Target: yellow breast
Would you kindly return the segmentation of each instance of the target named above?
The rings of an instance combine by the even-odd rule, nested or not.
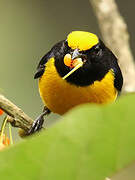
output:
[[[73,107],[80,104],[87,103],[93,103],[102,104],[112,102],[116,99],[117,95],[117,91],[114,86],[114,77],[113,72],[111,69],[101,81],[95,81],[92,85],[85,87],[78,87],[74,85],[72,85],[65,80],[62,79],[57,72],[57,71],[54,65],[54,58],[52,58],[47,62],[46,66],[45,71],[43,75],[39,80],[39,89],[40,95],[44,103],[52,112],[60,114],[63,114]]]

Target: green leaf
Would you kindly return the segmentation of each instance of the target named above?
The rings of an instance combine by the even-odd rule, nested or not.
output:
[[[135,126],[134,109],[135,96],[128,96],[121,99],[115,103],[107,106],[86,105],[78,107],[66,114],[56,125],[36,136],[27,139],[23,142],[12,147],[0,153],[0,176],[5,180],[9,178],[23,180],[29,179],[36,180],[38,179],[53,180],[105,180],[105,177],[109,177],[119,170],[135,160]]]

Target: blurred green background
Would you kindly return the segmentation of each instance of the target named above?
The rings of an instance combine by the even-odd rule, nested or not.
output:
[[[33,79],[34,74],[37,65],[41,57],[57,42],[65,38],[70,31],[75,30],[83,30],[93,32],[101,37],[97,22],[95,16],[88,0],[73,0],[61,0],[57,1],[51,0],[9,0],[0,0],[0,83],[0,91],[7,97],[26,112],[30,116],[34,119],[39,115],[42,110],[43,105],[39,96],[37,82],[38,81]],[[128,29],[131,37],[130,41],[132,50],[134,51],[135,43],[135,38],[134,34],[135,28],[134,13],[134,9],[135,1],[126,1],[120,0],[117,1],[121,14],[123,15],[128,26]],[[51,115],[48,120],[48,124],[58,117],[55,115]]]
[[[97,34],[101,37],[96,19],[92,9],[88,0],[73,1],[71,0],[66,1],[66,0],[53,1],[53,0],[38,0],[0,0],[0,80],[1,84],[0,86],[1,90],[0,91],[17,105],[20,107],[29,115],[34,119],[39,115],[41,111],[43,106],[39,96],[37,82],[38,81],[33,79],[34,73],[37,65],[41,57],[57,42],[65,38],[70,31],[75,30],[83,30],[93,32]],[[119,0],[118,2],[119,8],[126,21],[128,25],[129,31],[131,35],[131,44],[133,48],[135,45],[135,39],[134,32],[135,28],[133,19],[134,7],[134,2]],[[52,119],[55,118],[51,116]]]

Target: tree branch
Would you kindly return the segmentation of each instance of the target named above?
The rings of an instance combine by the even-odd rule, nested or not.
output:
[[[0,93],[0,107],[3,111],[9,115],[8,117],[8,121],[12,124],[12,126],[21,128],[25,130],[26,131],[28,131],[30,128],[33,122],[34,121],[19,108],[6,98],[2,95]]]
[[[96,16],[98,20],[99,25],[105,44],[115,53],[118,58],[119,63],[124,77],[124,82],[123,91],[126,92],[135,92],[135,80],[134,82],[135,74],[135,68],[133,56],[130,49],[129,40],[129,35],[127,30],[127,26],[125,22],[120,14],[117,6],[115,2],[115,0],[89,0],[91,4],[94,9]]]

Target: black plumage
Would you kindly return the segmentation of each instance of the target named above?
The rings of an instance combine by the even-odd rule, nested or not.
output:
[[[114,84],[115,88],[120,92],[123,84],[123,79],[121,71],[118,64],[117,59],[113,53],[107,48],[101,40],[99,40],[99,43],[91,48],[91,49],[84,51],[80,51],[83,60],[84,58],[86,61],[82,67],[77,70],[72,74],[68,77],[67,76],[66,81],[77,86],[87,86],[94,83],[95,80],[101,81],[104,77],[108,71],[112,69],[114,73],[115,81],[114,79]],[[65,65],[63,60],[65,55],[69,53],[70,54],[72,54],[74,50],[69,47],[66,39],[53,46],[53,48],[41,59],[36,72],[34,78],[37,78],[41,77],[45,70],[45,65],[48,60],[52,57],[56,58],[55,59],[55,64],[57,71],[61,77],[63,77],[71,70],[70,67],[69,67]]]

